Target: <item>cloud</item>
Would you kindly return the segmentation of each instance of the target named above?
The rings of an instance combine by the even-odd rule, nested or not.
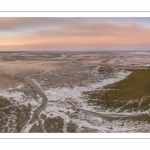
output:
[[[137,24],[137,19],[136,22],[129,20],[122,23],[117,22],[113,21],[111,22],[109,18],[105,19],[97,18],[99,19],[93,18],[0,18],[0,32],[4,31],[0,36],[0,50],[9,49],[32,49],[47,49],[45,50],[51,49],[59,50],[70,49],[94,49],[98,50],[99,49],[112,49],[119,48],[123,49],[128,48],[134,49],[132,48],[138,49],[138,45],[141,49],[142,46],[148,48],[150,45],[150,26],[144,26],[141,24]],[[124,18],[120,19],[121,20]]]
[[[35,17],[25,17],[19,18],[21,17],[17,17],[11,18],[7,17],[5,18],[0,18],[0,31],[11,31],[16,30],[14,31],[20,30],[18,31],[22,30],[22,31],[26,29],[30,29],[30,27],[33,31],[35,27],[36,28],[41,29],[45,28],[49,28],[48,27],[53,29],[54,28],[58,28],[72,26],[80,26],[85,23],[85,22],[84,18],[67,18],[63,17],[59,18],[49,17],[41,17],[43,18]]]

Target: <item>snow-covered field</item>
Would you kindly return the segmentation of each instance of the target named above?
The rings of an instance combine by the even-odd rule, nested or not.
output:
[[[33,107],[34,108],[38,107],[41,102],[41,99],[38,95],[38,99],[36,100],[33,98],[27,99],[27,98],[23,91],[23,88],[25,88],[23,84],[18,85],[17,87],[13,88],[9,88],[6,90],[1,90],[0,95],[1,96],[6,98],[11,101],[17,105],[17,104],[22,105],[28,106],[28,104],[31,104]],[[22,89],[21,91],[17,91],[18,89]]]
[[[85,127],[89,129],[90,130],[95,130],[98,132],[140,132],[143,126],[142,131],[147,131],[150,126],[149,124],[144,124],[144,127],[142,122],[137,121],[131,122],[133,121],[120,120],[116,119],[120,117],[125,117],[129,118],[131,116],[145,115],[149,115],[149,112],[137,113],[117,113],[109,112],[109,110],[105,110],[104,112],[100,112],[98,108],[101,106],[96,107],[91,105],[88,105],[87,101],[83,95],[82,93],[85,92],[94,90],[99,89],[99,90],[103,89],[103,87],[109,84],[112,84],[121,80],[125,79],[132,72],[122,70],[121,71],[117,73],[115,77],[103,80],[98,83],[89,84],[87,87],[77,86],[73,88],[66,87],[60,88],[51,88],[45,91],[45,93],[48,98],[48,102],[47,106],[43,112],[42,113],[42,114],[46,115],[47,119],[49,117],[55,117],[59,116],[63,118],[65,123],[71,122],[75,123],[78,127],[78,132],[82,132],[82,128]],[[112,121],[111,122],[110,120],[105,118],[117,118]]]
[[[125,71],[125,69],[140,68],[145,69],[149,69],[150,63],[150,53],[141,53],[137,52],[123,53],[120,52],[108,53],[96,53],[77,53],[71,54],[62,53],[59,57],[53,58],[47,57],[49,54],[46,55],[47,61],[38,62],[38,60],[34,61],[15,61],[12,63],[5,61],[0,63],[1,79],[1,85],[4,85],[5,74],[9,74],[8,78],[15,74],[18,77],[23,79],[21,81],[13,76],[13,81],[9,87],[7,83],[4,88],[0,87],[0,97],[8,100],[10,104],[4,108],[0,108],[3,120],[2,132],[4,132],[6,127],[9,129],[5,132],[16,132],[17,122],[21,122],[20,118],[24,117],[24,115],[29,116],[19,127],[18,131],[22,131],[29,132],[33,124],[28,124],[33,115],[35,110],[41,105],[42,99],[35,91],[34,87],[31,87],[25,83],[24,77],[27,75],[32,75],[33,82],[41,89],[48,99],[48,102],[44,110],[39,114],[43,124],[46,122],[46,119],[51,119],[61,117],[63,121],[63,132],[68,132],[66,128],[69,122],[76,125],[76,132],[150,132],[150,123],[147,121],[143,122],[141,119],[137,119],[136,117],[149,119],[149,111],[137,111],[128,112],[125,110],[120,113],[115,110],[106,109],[102,109],[103,106],[89,103],[86,94],[86,92],[106,90],[104,86],[118,82],[128,77],[131,73],[130,71]],[[49,127],[53,126],[52,122],[48,122],[47,126]],[[143,102],[144,96],[139,103],[139,107]],[[105,67],[101,72],[97,69]],[[56,120],[56,125],[59,124]],[[24,66],[22,70],[21,65]],[[18,54],[19,59],[20,54]]]
[[[27,96],[24,92],[24,90],[25,86],[23,84],[19,84],[15,87],[11,87],[7,89],[3,90],[1,88],[0,93],[0,97],[7,99],[10,103],[9,105],[4,108],[1,108],[2,113],[1,114],[1,119],[5,121],[6,119],[7,121],[6,125],[2,124],[3,128],[8,128],[6,129],[10,132],[16,132],[17,122],[18,124],[17,120],[22,117],[23,114],[18,114],[17,110],[19,109],[23,111],[22,108],[26,108],[25,109],[30,112],[25,112],[23,113],[30,114],[29,118],[31,118],[33,114],[35,109],[40,106],[41,102],[42,102],[42,98],[41,97],[37,95],[37,99],[33,98],[30,94],[30,92]],[[8,112],[4,113],[6,109],[8,109]],[[30,120],[23,120],[28,122]],[[30,106],[32,107],[28,108],[30,104]],[[5,130],[2,131],[5,132]],[[21,130],[20,128],[19,130]]]

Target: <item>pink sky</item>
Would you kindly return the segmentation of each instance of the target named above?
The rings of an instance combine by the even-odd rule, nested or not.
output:
[[[7,50],[66,50],[121,50],[150,50],[150,18],[0,18],[0,51]]]

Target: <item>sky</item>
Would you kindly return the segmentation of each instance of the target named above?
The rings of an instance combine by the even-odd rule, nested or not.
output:
[[[112,18],[114,17],[108,18],[98,17],[72,18],[74,17],[68,18],[49,17],[45,18],[30,18],[32,17],[24,18],[25,17],[19,18],[8,18],[2,17],[4,18],[0,18],[0,51],[26,51],[24,50],[31,51],[69,51],[100,51],[150,51],[150,18]]]

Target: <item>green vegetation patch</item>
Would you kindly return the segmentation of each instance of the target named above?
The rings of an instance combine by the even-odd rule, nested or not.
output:
[[[88,94],[88,102],[91,103],[92,103],[98,106],[100,105],[101,106],[105,109],[106,108],[112,110],[116,110],[119,112],[126,110],[129,112],[134,111],[141,110],[139,111],[144,111],[149,109],[150,99],[150,70],[132,70],[132,72],[128,77],[121,81],[104,87],[104,89],[100,91],[96,90],[97,91],[86,92],[83,94]]]

